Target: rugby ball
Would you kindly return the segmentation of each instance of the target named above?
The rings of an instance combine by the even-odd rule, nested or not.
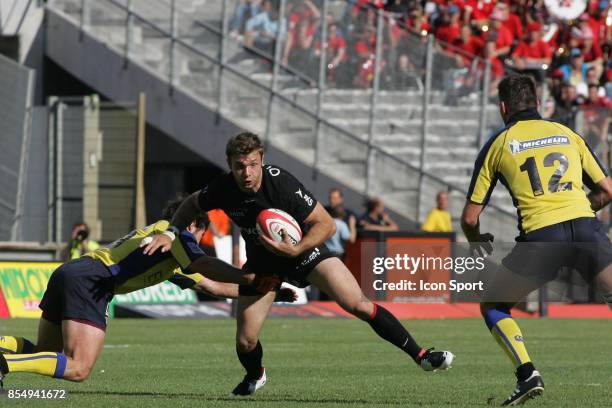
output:
[[[281,242],[282,240],[281,230],[284,230],[293,244],[294,246],[302,240],[302,232],[300,227],[296,220],[289,214],[279,209],[265,209],[260,212],[256,221],[256,226],[258,233],[267,237],[277,242]]]

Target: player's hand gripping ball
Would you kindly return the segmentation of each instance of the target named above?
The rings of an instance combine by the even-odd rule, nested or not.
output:
[[[277,242],[282,242],[284,238],[283,234],[286,234],[293,245],[298,244],[302,238],[302,232],[300,227],[296,220],[289,214],[279,209],[265,209],[260,212],[257,218],[256,227],[259,234],[267,237]]]

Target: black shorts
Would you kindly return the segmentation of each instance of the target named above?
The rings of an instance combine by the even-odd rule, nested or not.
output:
[[[296,258],[282,258],[259,252],[249,258],[243,267],[244,272],[251,272],[263,276],[273,274],[278,275],[284,281],[295,286],[302,288],[310,285],[307,279],[308,274],[322,261],[329,258],[338,256],[330,251],[324,244],[323,244],[303,253]]]
[[[517,243],[510,253],[502,260],[502,264],[511,271],[526,277],[540,281],[544,283],[555,279],[562,268],[569,268],[577,270],[586,282],[592,281],[595,276],[605,268],[612,263],[612,245],[601,224],[596,217],[585,217],[571,220],[538,229],[521,236],[517,239]]]
[[[113,277],[105,265],[99,261],[88,257],[82,257],[77,259],[66,262],[56,269],[51,276],[39,307],[43,310],[42,316],[44,319],[57,324],[61,324],[62,320],[76,320],[106,330],[108,315],[108,303],[112,300],[114,287]]]

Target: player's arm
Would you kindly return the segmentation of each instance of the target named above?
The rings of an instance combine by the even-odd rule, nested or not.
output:
[[[279,288],[281,284],[280,278],[274,275],[262,277],[257,276],[253,273],[244,274],[242,270],[235,267],[215,257],[205,255],[193,260],[186,269],[189,274],[198,273],[219,283],[233,284],[243,285],[253,287],[258,293],[266,293]]]
[[[329,214],[320,203],[317,202],[313,210],[303,222],[309,227],[308,232],[296,246],[292,244],[287,234],[285,234],[282,242],[276,242],[271,239],[266,237],[263,234],[259,237],[263,245],[273,252],[286,257],[296,257],[307,250],[322,244],[332,236],[336,232],[336,227],[335,223]]]
[[[237,298],[241,295],[257,295],[260,293],[256,289],[251,286],[240,285],[231,283],[225,283],[219,282],[206,278],[200,274],[193,274],[187,275],[177,270],[175,273],[168,281],[178,286],[183,290],[190,289],[211,296],[223,299],[233,299]],[[292,288],[278,288],[276,292],[275,302],[293,302],[297,300],[297,294]]]
[[[206,255],[196,241],[194,235],[184,230],[176,237],[171,246],[171,253],[181,269],[186,274],[199,274],[219,282],[232,283],[243,285],[252,285],[259,293],[266,293],[279,287],[281,282],[279,278],[275,276],[263,277],[257,277],[252,273],[244,274],[242,270],[235,267],[217,258]]]
[[[591,204],[591,208],[596,212],[608,205],[612,199],[612,178],[608,176],[599,182],[594,185],[591,191],[588,195],[588,198]]]
[[[499,145],[495,143],[497,135],[487,142],[480,152],[476,160],[467,196],[467,201],[462,212],[461,223],[462,229],[466,237],[471,244],[472,251],[480,255],[484,255],[484,252],[491,253],[492,249],[490,242],[493,241],[493,235],[488,233],[482,234],[479,227],[479,217],[488,201],[497,181],[497,175],[496,175],[499,150]]]
[[[251,290],[243,285],[217,282],[210,279],[203,278],[190,288],[196,291],[219,298],[232,299],[236,299],[241,295],[247,296],[252,293]],[[275,302],[295,302],[297,299],[297,294],[292,288],[277,288],[276,293]]]
[[[189,274],[198,273],[203,275],[207,278],[219,282],[231,283],[248,285],[253,283],[254,275],[252,274],[243,274],[243,271],[217,258],[205,255],[199,257],[188,264],[185,272]]]
[[[490,254],[492,251],[492,247],[491,243],[494,239],[492,234],[487,233],[483,234],[480,233],[479,222],[479,217],[484,208],[484,205],[475,203],[468,201],[464,207],[462,214],[461,221],[462,229],[466,237],[471,244],[473,251],[480,255],[484,255],[484,251]]]
[[[591,191],[588,195],[592,210],[596,212],[606,206],[612,200],[612,182],[605,166],[600,161],[584,139],[577,135],[576,139],[581,158],[582,174],[582,181]]]

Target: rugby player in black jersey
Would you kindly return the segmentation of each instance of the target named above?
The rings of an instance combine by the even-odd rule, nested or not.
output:
[[[243,132],[230,139],[226,147],[227,162],[231,171],[215,179],[205,188],[192,194],[180,205],[172,220],[170,229],[182,230],[197,214],[218,208],[222,209],[242,230],[242,235],[246,243],[247,261],[243,268],[245,273],[251,272],[263,279],[269,275],[273,280],[277,275],[282,280],[300,287],[315,285],[348,312],[369,324],[377,334],[405,352],[426,371],[450,368],[454,355],[449,352],[422,348],[396,318],[382,306],[373,303],[365,297],[353,275],[341,261],[327,249],[324,243],[335,231],[335,223],[325,209],[299,181],[286,171],[278,167],[263,164],[263,147],[260,140],[254,133]],[[238,297],[236,348],[238,357],[246,372],[244,379],[232,390],[232,396],[250,395],[266,383],[266,374],[262,364],[263,349],[259,339],[259,334],[274,299],[274,294],[253,293]],[[256,219],[261,210],[275,208],[285,211],[294,217],[303,231],[303,239],[294,246],[286,234],[282,242],[276,242],[257,233]],[[159,234],[145,248],[145,253],[152,254],[158,250],[167,251],[172,247],[172,241],[169,236]]]

